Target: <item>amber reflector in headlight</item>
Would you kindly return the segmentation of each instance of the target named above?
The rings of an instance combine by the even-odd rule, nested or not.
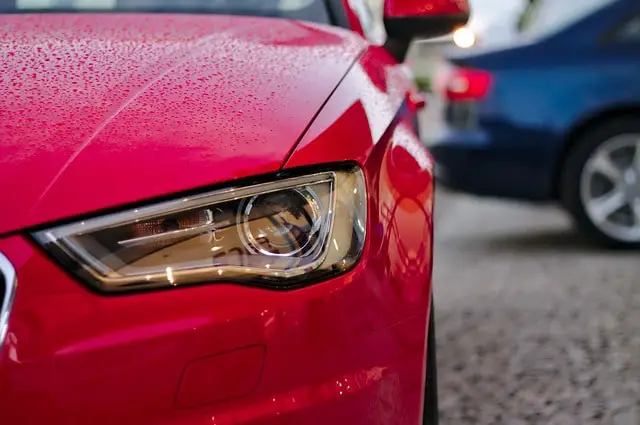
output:
[[[36,240],[84,281],[104,291],[116,291],[219,281],[245,283],[274,288],[288,288],[305,284],[346,271],[356,263],[363,250],[366,225],[366,189],[362,172],[356,168],[348,171],[324,172],[255,185],[211,192],[48,229],[34,234]]]

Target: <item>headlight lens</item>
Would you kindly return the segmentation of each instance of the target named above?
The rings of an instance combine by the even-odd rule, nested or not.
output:
[[[218,281],[246,283],[275,288],[290,288],[349,270],[358,260],[364,247],[366,223],[366,189],[363,175],[359,167],[345,171],[324,172],[255,185],[216,191],[65,225],[35,233],[35,239],[64,264],[68,265],[83,280],[103,291],[116,291]]]

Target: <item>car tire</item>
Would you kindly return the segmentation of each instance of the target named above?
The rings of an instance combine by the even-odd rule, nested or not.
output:
[[[423,425],[438,425],[439,421],[438,396],[436,342],[434,312],[433,302],[432,304],[429,317],[427,343],[425,390]]]
[[[629,210],[629,220],[633,219],[634,209],[636,204],[621,207],[605,217],[601,222],[593,217],[602,217],[610,208],[596,209],[594,201],[623,192],[626,200],[630,196],[627,189],[616,189],[616,187],[627,187],[626,171],[633,168],[618,164],[611,158],[616,158],[612,153],[620,153],[624,147],[620,142],[635,137],[640,141],[640,119],[636,117],[620,117],[595,126],[586,130],[570,152],[564,166],[560,184],[561,203],[574,219],[579,229],[597,243],[612,248],[640,248],[640,233],[636,239],[634,227],[629,227],[629,232],[625,234],[623,226],[618,229],[617,223],[609,223],[613,215]],[[623,182],[619,184],[604,175],[614,175],[612,171],[602,172],[597,170],[610,170],[610,167],[595,165],[603,155],[615,166],[615,171],[619,171]],[[598,183],[602,186],[611,185],[609,191],[604,190],[596,199],[592,198],[594,175],[605,179]],[[636,149],[640,158],[640,148]],[[640,168],[636,176],[640,177]],[[637,184],[640,191],[640,179]],[[593,211],[600,211],[596,215]],[[617,161],[624,158],[620,156]],[[631,221],[628,226],[633,226]]]

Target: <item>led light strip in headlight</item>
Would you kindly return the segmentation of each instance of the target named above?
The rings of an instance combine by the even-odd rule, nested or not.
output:
[[[317,173],[249,186],[216,191],[91,219],[38,232],[33,235],[37,241],[84,281],[103,291],[117,291],[220,281],[246,283],[275,288],[288,288],[344,272],[357,262],[364,247],[367,212],[366,188],[362,171],[358,167],[347,170]]]

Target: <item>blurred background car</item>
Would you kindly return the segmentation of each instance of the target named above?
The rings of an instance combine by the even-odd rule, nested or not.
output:
[[[600,242],[613,246],[640,247],[640,6],[636,0],[584,0],[580,4],[551,0],[539,0],[531,3],[522,16],[514,19],[510,24],[518,30],[510,39],[486,37],[482,44],[469,49],[449,48],[434,72],[435,99],[431,99],[432,127],[423,135],[437,160],[440,183],[457,190],[478,195],[532,201],[557,201],[567,210],[583,230]]]

